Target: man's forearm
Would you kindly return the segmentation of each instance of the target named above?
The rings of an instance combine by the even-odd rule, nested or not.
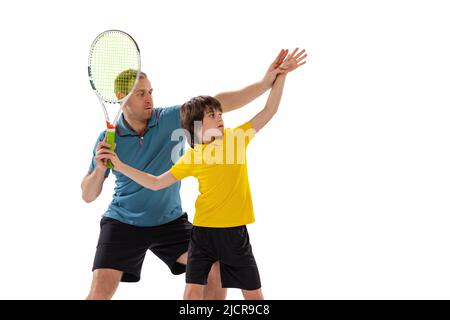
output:
[[[83,180],[81,185],[82,191],[82,199],[87,202],[91,202],[95,200],[100,194],[102,190],[103,184],[105,179],[104,174],[105,176],[105,171],[99,169],[95,169],[92,172],[85,176]]]
[[[239,90],[220,93],[214,97],[219,100],[222,106],[223,112],[228,112],[240,108],[245,105],[249,103],[255,99],[260,96],[270,88],[272,84],[266,81],[262,80],[257,82]]]

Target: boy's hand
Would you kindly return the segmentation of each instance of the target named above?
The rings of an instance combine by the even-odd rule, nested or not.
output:
[[[103,151],[102,156],[105,160],[109,159],[112,163],[114,165],[114,169],[117,171],[121,171],[122,165],[124,164],[120,160],[115,152],[108,149],[107,149]]]
[[[292,71],[293,71],[302,65],[306,63],[305,59],[307,56],[304,49],[298,53],[297,52],[300,48],[296,48],[289,56],[287,56],[285,60],[279,65],[278,69],[280,69],[282,74],[286,74]]]
[[[288,53],[288,50],[282,49],[276,58],[269,67],[262,81],[269,87],[271,87],[277,76],[279,74],[284,72],[284,70],[278,68],[282,64]]]

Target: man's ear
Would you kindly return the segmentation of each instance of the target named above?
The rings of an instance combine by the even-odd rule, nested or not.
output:
[[[121,92],[117,92],[116,95],[116,96],[119,100],[123,99],[126,95]]]

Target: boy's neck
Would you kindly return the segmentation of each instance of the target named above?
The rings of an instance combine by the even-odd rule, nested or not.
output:
[[[203,139],[202,143],[199,143],[199,145],[206,145],[210,144],[215,141],[217,140],[221,140],[223,138],[221,137],[217,137],[213,136],[210,141],[204,141]]]
[[[206,145],[212,143],[214,140],[215,142],[215,137],[210,137],[212,138],[208,141],[201,141],[203,142],[201,143]]]

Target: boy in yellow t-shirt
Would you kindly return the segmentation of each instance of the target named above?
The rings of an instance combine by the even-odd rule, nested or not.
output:
[[[108,156],[117,170],[145,187],[155,190],[165,188],[186,177],[193,176],[199,180],[199,194],[195,204],[196,210],[194,218],[187,262],[185,299],[202,299],[204,287],[212,264],[219,260],[223,288],[241,288],[245,299],[263,299],[259,274],[247,231],[246,225],[255,221],[247,171],[246,150],[249,143],[257,131],[264,127],[277,111],[281,98],[286,75],[305,63],[304,50],[296,54],[296,50],[278,67],[284,71],[276,77],[264,109],[249,121],[234,129],[224,129],[221,104],[218,100],[209,96],[201,96],[193,98],[181,106],[181,127],[185,130],[191,147],[175,164],[170,170],[157,177],[131,167],[121,162],[112,151]]]

